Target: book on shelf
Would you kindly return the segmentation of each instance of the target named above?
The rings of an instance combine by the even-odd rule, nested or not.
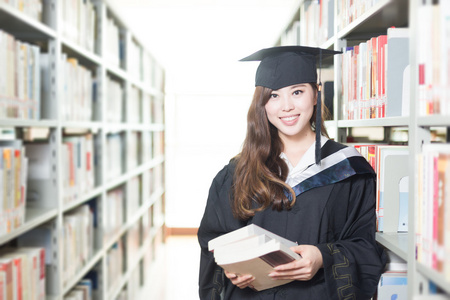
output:
[[[63,245],[63,258],[64,256],[63,265],[63,283],[66,284],[88,261],[90,257],[92,257],[94,250],[94,236],[93,215],[88,204],[85,204],[78,207],[72,211],[64,215],[63,222],[64,233],[62,237]]]
[[[418,114],[422,116],[429,115],[450,115],[450,87],[449,83],[450,65],[450,59],[448,53],[450,50],[450,33],[448,29],[450,25],[450,3],[447,1],[439,1],[431,5],[418,5],[417,20],[418,24],[422,24],[418,28],[416,41],[418,72],[418,95],[419,109]]]
[[[123,99],[125,91],[123,85],[118,81],[108,76],[106,82],[107,90],[107,94],[105,98],[107,101],[106,108],[107,106],[106,119],[109,122],[123,122],[123,105],[124,107]]]
[[[2,284],[2,292],[0,296],[2,296],[2,299],[9,300],[13,300],[13,263],[11,258],[4,258],[0,257],[0,281]]]
[[[5,259],[11,259],[12,263],[12,274],[13,278],[12,283],[13,294],[18,299],[41,300],[45,300],[45,250],[40,247],[21,247],[17,248],[9,247],[0,249],[0,260]]]
[[[61,172],[63,180],[63,195],[65,203],[78,199],[89,191],[93,189],[95,184],[94,175],[94,160],[93,134],[88,134],[81,136],[67,136],[63,137],[62,152],[63,163]]]
[[[0,30],[0,63],[3,67],[0,71],[0,118],[40,119],[41,86],[40,61],[42,55],[38,46],[18,40],[12,35],[4,31]]]
[[[350,120],[381,118],[385,117],[385,111],[386,103],[389,99],[386,98],[386,53],[387,35],[380,35],[351,47],[346,47],[343,51],[342,68],[342,94],[343,118]]]
[[[17,238],[17,248],[42,248],[44,252],[39,252],[40,278],[39,285],[40,295],[42,295],[42,290],[49,294],[58,294],[58,285],[56,284],[60,279],[58,273],[53,266],[57,263],[53,254],[57,249],[52,240],[55,230],[50,223],[45,225],[31,229]],[[39,298],[41,299],[45,299],[45,294]],[[45,264],[45,270],[41,267]],[[45,290],[43,287],[45,284]]]
[[[365,145],[353,145],[368,161],[371,165],[376,173],[377,179],[376,198],[377,230],[380,232],[408,232],[408,206],[409,192],[408,188],[409,184],[408,167],[409,152],[407,146],[395,145],[375,145],[377,144]]]
[[[20,226],[25,222],[25,198],[27,188],[28,159],[25,155],[26,151],[21,140],[11,140],[9,141],[0,141],[0,218],[1,222],[0,231],[0,235],[9,233]]]
[[[107,252],[106,257],[107,265],[107,270],[106,274],[108,279],[107,286],[109,290],[114,287],[115,284],[119,281],[123,274],[124,266],[124,253],[125,251],[122,239],[120,239],[115,243],[111,247]]]
[[[273,280],[268,275],[276,266],[294,261],[301,257],[289,248],[297,245],[297,244],[258,226],[253,223],[244,227],[218,237],[208,242],[208,249],[213,252],[216,263],[228,272],[242,275],[249,274],[253,275],[256,279],[251,283],[254,289],[259,291],[288,283],[293,280]]]
[[[112,18],[108,17],[106,23],[105,37],[106,39],[106,51],[104,55],[107,62],[115,66],[119,67],[121,63],[120,42],[120,36],[119,34],[120,30],[116,23]]]
[[[377,293],[378,299],[407,299],[407,282],[408,284],[407,272],[395,271],[389,271],[381,274],[380,280],[378,286]]]
[[[409,37],[410,33],[409,28],[388,28],[387,33],[387,50],[386,57],[387,61],[386,66],[386,96],[388,100],[386,104],[386,117],[405,116],[409,115],[409,88],[410,84],[409,79]]]
[[[59,83],[63,101],[61,101],[61,112],[63,120],[74,121],[92,121],[93,109],[94,95],[93,91],[94,79],[92,72],[86,67],[81,64],[76,58],[68,56],[66,53],[62,53],[60,60],[60,70]]]
[[[422,148],[422,153],[417,158],[418,169],[417,176],[417,196],[418,194],[417,207],[418,215],[416,219],[416,237],[417,259],[419,262],[441,273],[445,276],[446,280],[450,280],[450,236],[449,232],[450,224],[450,198],[448,188],[450,184],[450,144],[424,144]]]
[[[5,3],[23,13],[31,18],[36,20],[38,21],[42,21],[43,11],[43,1],[41,0],[30,0],[14,1],[2,0],[0,3]]]
[[[379,35],[357,45],[344,49],[342,65],[342,80],[343,118],[349,120],[368,119],[401,116],[408,116],[409,110],[409,28],[389,28],[386,35]]]
[[[84,300],[89,300],[93,299],[93,292],[92,281],[89,279],[82,279],[75,287],[75,289],[82,290],[83,292],[84,298],[85,296]]]
[[[94,52],[95,48],[94,40],[96,36],[95,32],[96,28],[96,21],[97,19],[93,2],[88,0],[89,1],[60,1],[61,8],[60,9],[62,15],[61,22],[63,36],[88,50],[89,51]]]

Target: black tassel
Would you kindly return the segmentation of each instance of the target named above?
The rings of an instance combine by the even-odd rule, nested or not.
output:
[[[320,49],[319,56],[319,73],[318,94],[317,96],[316,115],[315,130],[316,134],[315,155],[315,160],[317,165],[320,165],[321,157],[321,126],[322,122],[321,113],[321,101],[322,103],[321,92],[322,86],[321,79],[322,57],[322,49]]]
[[[321,83],[319,83],[316,110],[316,115],[315,130],[316,134],[315,155],[315,160],[317,165],[320,165],[321,157],[321,122],[322,124],[321,117]]]

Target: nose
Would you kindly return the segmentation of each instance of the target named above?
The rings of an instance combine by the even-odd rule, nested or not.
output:
[[[294,105],[292,100],[291,97],[287,96],[285,97],[283,97],[283,101],[282,106],[283,111],[290,111],[294,109]]]

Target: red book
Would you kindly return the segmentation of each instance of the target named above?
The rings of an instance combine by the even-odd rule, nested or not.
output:
[[[377,81],[377,85],[378,111],[377,113],[379,118],[385,117],[385,104],[386,106],[385,99],[385,66],[385,47],[387,43],[387,35],[381,35],[377,37],[377,49],[378,55],[377,62],[378,66]]]
[[[12,260],[10,259],[4,258],[0,258],[0,277],[1,277],[0,281],[2,281],[2,292],[0,295],[0,299],[5,300],[13,300],[13,282],[12,278],[13,274],[13,269]]]

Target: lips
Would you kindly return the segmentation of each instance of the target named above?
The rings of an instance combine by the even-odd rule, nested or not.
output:
[[[292,122],[296,120],[299,116],[299,114],[295,114],[297,115],[286,116],[284,117],[280,117],[280,119],[284,122]]]

